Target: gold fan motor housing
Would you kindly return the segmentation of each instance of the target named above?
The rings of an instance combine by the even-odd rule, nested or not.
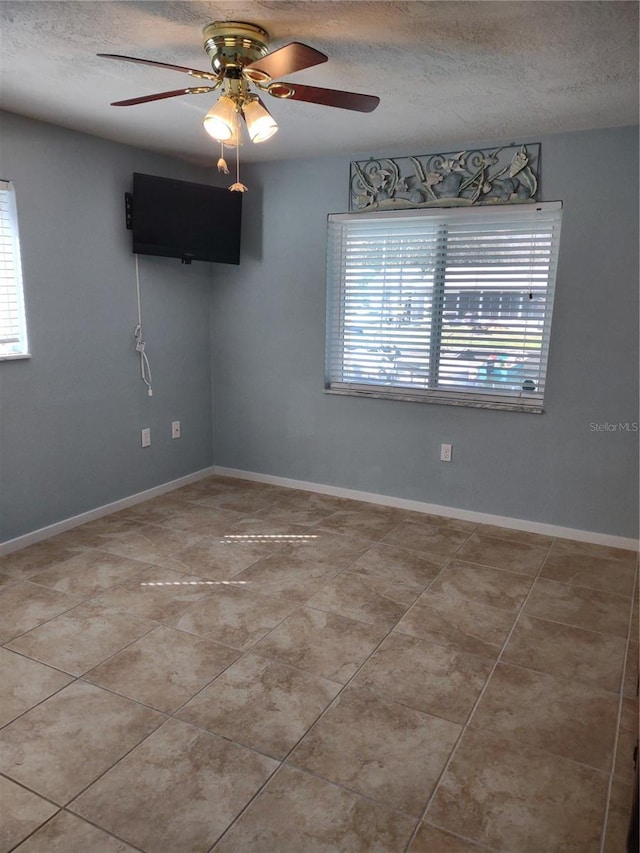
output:
[[[207,25],[203,30],[204,42],[204,48],[211,61],[213,69],[217,74],[224,70],[226,76],[230,70],[236,69],[239,75],[245,66],[254,62],[266,55],[268,51],[269,36],[265,30],[254,24],[243,22],[214,22]],[[247,75],[252,79],[269,79],[268,75],[264,75],[256,70],[255,77],[250,71]]]

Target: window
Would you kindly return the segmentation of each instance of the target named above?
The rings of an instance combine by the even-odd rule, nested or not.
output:
[[[561,216],[561,202],[474,208],[433,209],[330,215],[328,229],[328,295],[326,389],[332,392],[527,411],[542,411]]]
[[[13,184],[6,181],[0,181],[0,359],[22,358],[28,355],[28,349],[23,292],[17,217]]]

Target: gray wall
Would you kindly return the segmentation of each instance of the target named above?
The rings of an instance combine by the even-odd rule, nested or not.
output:
[[[144,327],[154,378],[154,397],[147,398],[132,340],[136,314],[134,261],[123,221],[123,198],[134,170],[209,183],[212,173],[179,162],[4,113],[0,153],[0,176],[16,181],[32,360],[0,362],[0,539],[12,538],[214,464],[622,536],[637,536],[638,500],[637,433],[591,431],[590,424],[638,420],[637,127],[542,138],[542,199],[564,201],[564,218],[545,415],[536,415],[331,396],[323,393],[326,214],[346,209],[349,159],[387,152],[354,153],[353,157],[244,166],[243,179],[251,188],[244,198],[243,259],[240,267],[194,264],[188,268],[171,259],[140,258]],[[454,444],[454,463],[438,462],[440,442]],[[183,439],[172,442],[168,431],[174,418],[183,421]],[[140,428],[152,427],[152,448],[140,449]]]
[[[130,189],[133,170],[205,182],[211,173],[162,157],[8,114],[2,116],[0,175],[15,182],[20,230],[31,360],[0,362],[0,540],[12,538],[213,464],[209,327],[209,290],[218,266],[196,263],[188,267],[173,259],[140,257],[144,333],[152,369],[154,397],[148,398],[139,376],[139,361],[134,349],[133,332],[137,317],[134,257],[131,252],[131,234],[125,230],[123,193]],[[177,442],[170,439],[170,422],[180,418],[184,437]],[[152,431],[152,447],[140,448],[140,429],[149,426]]]
[[[212,292],[212,360],[215,403],[215,460],[218,465],[581,529],[631,537],[637,535],[638,509],[637,432],[594,432],[589,424],[638,421],[638,270],[637,127],[543,137],[541,200],[563,200],[564,213],[545,412],[540,415],[335,396],[323,394],[326,214],[346,210],[349,159],[410,152],[368,152],[348,158],[270,163],[244,168],[243,179],[249,186],[244,208],[243,261]],[[439,463],[439,443],[454,444],[454,463]]]

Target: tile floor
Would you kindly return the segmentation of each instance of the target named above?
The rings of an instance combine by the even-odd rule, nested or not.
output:
[[[635,553],[215,476],[9,555],[0,560],[0,797],[3,815],[0,852],[41,853],[356,853],[479,853],[484,850],[517,853],[622,853],[632,796],[632,752],[637,733],[638,614]]]

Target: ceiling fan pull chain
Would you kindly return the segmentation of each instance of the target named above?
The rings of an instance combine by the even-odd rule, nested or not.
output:
[[[218,171],[228,175],[229,173],[229,169],[226,161],[224,157],[224,143],[225,142],[221,141],[221,152],[220,157],[217,164]]]
[[[240,114],[238,109],[236,112],[236,128],[235,132],[236,144],[236,182],[229,187],[230,191],[246,192],[248,189],[244,184],[240,182],[239,165],[240,131],[241,133],[240,122]]]

